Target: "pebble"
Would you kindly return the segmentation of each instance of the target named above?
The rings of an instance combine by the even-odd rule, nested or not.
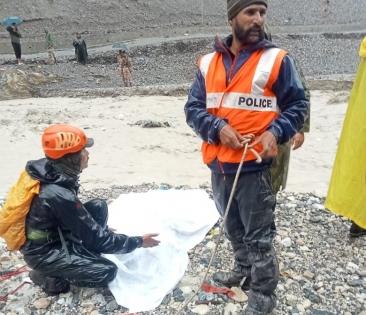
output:
[[[281,244],[285,247],[290,247],[292,246],[292,242],[291,238],[287,237],[281,241]]]
[[[49,306],[51,302],[52,301],[48,298],[41,298],[37,300],[36,300],[33,304],[35,308],[40,309],[47,309]]]
[[[231,298],[235,301],[241,303],[248,301],[248,297],[247,295],[241,288],[237,287],[232,287],[231,290],[236,294]]]
[[[366,277],[366,269],[359,269],[358,271],[357,269],[357,274],[361,277]]]
[[[210,307],[206,305],[197,305],[199,306],[195,306],[192,310],[193,313],[203,315],[208,314],[210,311]]]
[[[315,275],[315,274],[307,270],[307,272],[306,270],[303,274],[304,277],[310,280],[314,279]]]
[[[346,270],[351,273],[355,273],[359,268],[360,267],[352,262],[349,262],[346,267]]]
[[[238,304],[228,303],[227,303],[224,309],[224,311],[223,315],[237,315],[239,312],[241,308],[240,307]]]
[[[291,294],[287,294],[285,298],[286,300],[286,304],[290,306],[296,306],[297,302],[298,302],[298,298],[295,296]]]

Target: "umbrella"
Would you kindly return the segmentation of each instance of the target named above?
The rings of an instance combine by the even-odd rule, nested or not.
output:
[[[22,18],[21,18],[17,16],[9,16],[5,18],[1,21],[1,24],[5,26],[9,26],[13,24],[14,22],[17,25],[21,24],[23,22]]]
[[[115,50],[121,50],[126,52],[128,51],[128,47],[127,44],[122,42],[123,43],[116,43],[112,45],[112,49]]]

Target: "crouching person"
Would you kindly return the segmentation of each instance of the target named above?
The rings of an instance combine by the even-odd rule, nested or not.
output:
[[[87,138],[83,130],[69,125],[52,125],[45,130],[42,137],[42,144],[46,158],[28,162],[24,174],[28,181],[40,184],[32,198],[25,222],[25,242],[20,249],[28,266],[32,269],[29,276],[35,284],[40,286],[47,294],[52,295],[67,292],[70,288],[70,284],[86,287],[104,287],[116,277],[117,265],[100,255],[104,253],[129,253],[140,247],[153,247],[158,245],[159,241],[153,238],[158,234],[131,237],[111,231],[107,226],[108,208],[104,200],[94,199],[82,204],[78,197],[78,186],[79,175],[88,165],[89,154],[86,148],[93,146],[93,139]]]

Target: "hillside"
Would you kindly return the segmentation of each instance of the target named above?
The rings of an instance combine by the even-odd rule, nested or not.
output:
[[[57,37],[58,47],[68,47],[75,31],[82,32],[90,44],[100,44],[141,37],[162,37],[178,35],[201,33],[211,33],[226,29],[226,1],[218,0],[151,0],[147,1],[137,0],[78,0],[15,0],[0,2],[0,18],[10,15],[18,15],[26,19],[21,28],[27,48],[31,52],[35,52],[43,48],[43,31],[46,27]],[[366,0],[314,0],[310,1],[298,0],[272,0],[270,4],[269,19],[270,24],[277,30],[283,32],[305,32],[359,30],[366,30]],[[11,51],[6,32],[2,29],[0,35],[0,53]]]

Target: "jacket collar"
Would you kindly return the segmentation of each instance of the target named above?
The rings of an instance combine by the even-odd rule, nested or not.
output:
[[[220,53],[227,54],[231,54],[230,49],[230,48],[233,38],[232,34],[223,39],[218,36],[215,37],[215,41],[214,46],[215,51]],[[270,41],[264,39],[254,44],[246,46],[241,52],[243,51],[252,52],[261,49],[265,48],[265,49],[269,48],[273,48],[278,47]]]
[[[78,176],[71,176],[60,170],[55,168],[53,162],[45,158],[41,159],[27,162],[26,169],[27,173],[34,179],[38,180],[44,184],[56,184],[68,188],[78,188]]]

